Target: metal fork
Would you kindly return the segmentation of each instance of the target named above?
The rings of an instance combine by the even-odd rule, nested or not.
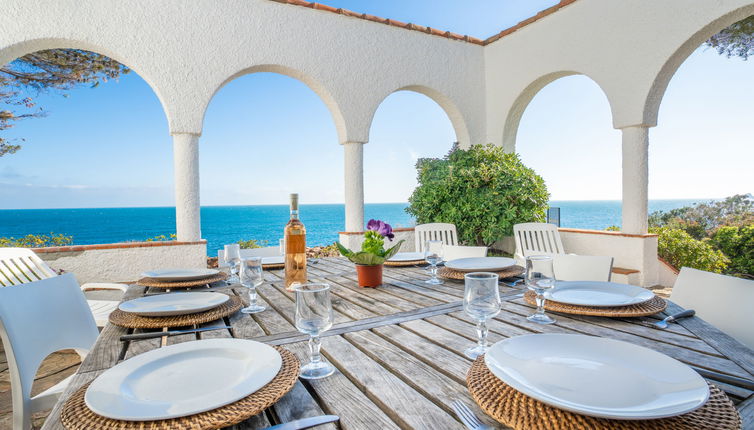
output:
[[[482,422],[479,419],[465,404],[457,400],[450,403],[456,414],[461,421],[468,429],[473,430],[493,430],[493,427],[486,425]]]

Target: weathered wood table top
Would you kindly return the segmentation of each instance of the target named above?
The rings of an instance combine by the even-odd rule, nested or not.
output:
[[[254,429],[309,416],[331,414],[340,415],[340,423],[324,425],[316,428],[371,429],[464,429],[449,406],[457,398],[469,405],[489,425],[502,427],[486,416],[472,401],[465,387],[465,375],[471,363],[462,352],[476,341],[475,323],[462,312],[463,282],[449,281],[439,287],[424,284],[429,274],[421,267],[385,268],[383,286],[375,289],[357,287],[354,266],[342,257],[311,260],[308,270],[310,280],[330,283],[336,320],[333,328],[322,336],[322,353],[339,370],[328,378],[312,381],[300,380],[289,394],[268,410],[235,427],[239,429]],[[501,313],[489,323],[491,342],[518,335],[534,333],[578,333],[619,339],[654,349],[696,367],[739,378],[754,379],[754,352],[696,317],[683,320],[664,331],[645,326],[652,318],[624,319],[554,315],[558,323],[546,326],[530,323],[524,318],[534,310],[523,302],[521,290],[501,286],[504,301]],[[229,324],[234,329],[148,340],[120,342],[118,337],[134,331],[108,324],[103,330],[94,348],[82,364],[71,385],[49,416],[43,429],[61,429],[60,410],[69,394],[120,361],[162,346],[199,339],[232,337],[258,340],[287,347],[304,363],[308,357],[307,337],[297,332],[294,326],[294,296],[281,285],[283,272],[266,271],[267,282],[259,288],[260,299],[269,309],[251,316],[240,313],[202,326]],[[754,392],[743,383],[717,377],[709,380],[723,389],[738,407],[744,421],[744,428],[754,428]],[[130,299],[147,293],[144,287],[131,286],[124,299]],[[246,289],[239,287],[222,291],[248,297]],[[676,312],[681,308],[670,303],[667,312]]]

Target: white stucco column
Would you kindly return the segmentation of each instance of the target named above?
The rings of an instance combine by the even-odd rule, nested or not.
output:
[[[364,193],[363,170],[363,142],[346,142],[343,144],[344,150],[345,213],[345,231],[351,232],[364,230]]]
[[[199,140],[199,134],[177,133],[173,135],[173,144],[176,214],[176,232],[178,241],[197,241],[201,239],[200,215],[200,205],[199,152],[198,148]]]
[[[648,127],[641,126],[622,127],[622,229],[623,233],[640,234],[647,233],[648,225]]]

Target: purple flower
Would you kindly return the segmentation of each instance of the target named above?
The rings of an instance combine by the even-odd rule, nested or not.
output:
[[[380,234],[381,236],[386,237],[392,242],[394,235],[392,231],[392,227],[388,224],[382,221],[378,220],[370,219],[367,225],[367,230],[371,230],[376,232]]]

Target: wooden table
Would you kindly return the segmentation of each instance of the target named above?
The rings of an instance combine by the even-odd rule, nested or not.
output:
[[[279,422],[326,413],[340,416],[341,422],[316,428],[371,429],[464,429],[450,408],[451,401],[459,399],[472,407],[489,425],[497,425],[477,408],[465,388],[465,375],[471,363],[462,352],[476,340],[475,324],[462,311],[463,282],[448,281],[439,287],[425,284],[428,274],[421,267],[385,268],[384,285],[378,289],[358,288],[354,266],[342,257],[311,260],[309,270],[310,280],[328,282],[332,287],[336,324],[322,339],[322,354],[339,369],[333,376],[320,380],[298,382],[292,391],[273,407],[237,426],[239,430],[261,428]],[[619,339],[654,349],[694,366],[739,378],[754,379],[754,352],[697,318],[686,319],[664,331],[642,325],[652,319],[618,319],[556,315],[557,324],[545,326],[530,323],[524,318],[534,310],[524,303],[517,288],[500,287],[505,300],[502,311],[489,325],[491,343],[512,336],[534,333],[578,333]],[[70,387],[52,411],[43,429],[60,429],[60,407],[71,392],[122,360],[162,346],[199,339],[231,337],[253,339],[284,346],[305,362],[308,352],[306,338],[294,329],[294,297],[281,285],[282,271],[267,271],[265,284],[257,290],[269,309],[251,316],[238,313],[223,321],[216,321],[206,326],[229,323],[234,329],[127,343],[120,342],[119,337],[132,331],[108,324],[103,330],[94,348],[82,364]],[[725,383],[710,379],[728,393],[744,418],[744,428],[754,428],[754,392],[735,382]],[[126,299],[144,295],[144,287],[132,286],[126,294]],[[241,287],[225,291],[229,294],[248,295]],[[671,303],[667,312],[674,312],[680,309]]]

